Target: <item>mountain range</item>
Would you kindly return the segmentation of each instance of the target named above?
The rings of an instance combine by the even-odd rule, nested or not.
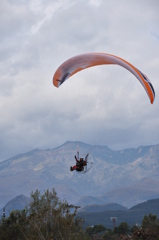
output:
[[[114,209],[115,205],[111,204],[110,208],[102,211],[97,211],[98,208],[99,210],[99,206],[93,206],[93,209],[96,209],[96,211],[92,210],[90,212],[90,206],[86,206],[84,210],[85,211],[78,212],[78,214],[77,215],[85,220],[85,227],[90,226],[102,224],[107,228],[113,229],[113,222],[111,221],[111,217],[116,218],[115,226],[119,226],[121,222],[125,222],[131,227],[135,225],[141,226],[144,216],[147,215],[151,214],[159,216],[159,199],[153,199],[147,201],[143,203],[138,204],[129,209],[122,209],[122,206],[118,205],[119,209]]]
[[[0,209],[10,200],[17,196],[22,194],[29,197],[31,192],[37,189],[41,191],[54,188],[61,199],[66,199],[69,203],[76,204],[83,206],[90,204],[104,204],[114,202],[129,208],[139,203],[152,199],[159,198],[159,145],[147,146],[141,146],[137,148],[133,148],[116,151],[112,150],[106,146],[91,145],[81,142],[74,141],[69,141],[56,148],[43,150],[36,149],[26,153],[20,154],[2,162],[0,162]],[[70,166],[74,165],[75,161],[74,157],[78,149],[80,156],[89,153],[88,161],[93,163],[90,170],[84,174],[76,172],[77,171],[70,172]]]

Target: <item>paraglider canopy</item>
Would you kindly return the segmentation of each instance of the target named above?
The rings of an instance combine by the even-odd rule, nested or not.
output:
[[[78,72],[87,68],[99,65],[110,64],[114,64],[119,65],[123,67],[132,73],[140,82],[146,91],[151,103],[153,104],[155,97],[155,92],[153,87],[148,77],[130,63],[123,59],[114,55],[109,54],[105,53],[87,53],[79,55],[73,57],[62,63],[56,71],[53,77],[53,83],[55,87],[58,87],[63,83],[70,77]]]

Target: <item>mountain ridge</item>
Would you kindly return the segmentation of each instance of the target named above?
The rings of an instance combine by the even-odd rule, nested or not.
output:
[[[83,199],[89,196],[97,200],[94,203],[106,201],[115,202],[122,205],[123,202],[126,207],[130,207],[138,203],[147,200],[154,196],[155,198],[159,197],[159,170],[159,145],[144,146],[116,151],[112,150],[106,146],[92,145],[77,141],[68,141],[57,148],[43,150],[35,149],[26,153],[23,153],[13,157],[0,163],[0,208],[9,200],[20,194],[30,196],[30,192],[37,189],[42,190],[55,188],[60,198],[64,198],[74,204],[78,203],[83,197]],[[75,172],[70,172],[70,166],[74,165],[75,161],[74,157],[78,149],[81,157],[84,154],[89,153],[91,158],[93,161],[93,167],[88,173],[82,174]],[[124,196],[129,195],[126,202]],[[133,189],[133,195],[131,192]]]

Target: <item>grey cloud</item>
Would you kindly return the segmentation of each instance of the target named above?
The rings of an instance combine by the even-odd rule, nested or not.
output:
[[[107,145],[114,149],[118,149],[158,143],[159,139],[158,124],[158,90],[159,86],[158,77],[159,50],[158,45],[159,37],[158,22],[159,18],[158,11],[158,1],[146,0],[129,2],[125,0],[120,1],[79,1],[42,1],[13,1],[1,1],[0,5],[1,13],[0,29],[1,33],[0,55],[0,70],[1,74],[0,83],[0,107],[1,117],[0,124],[1,134],[0,138],[1,148],[1,160],[22,152],[28,151],[35,148],[53,148],[68,140],[79,140],[94,144]],[[53,86],[52,79],[55,70],[65,60],[79,53],[101,51],[110,53],[120,56],[133,64],[146,74],[151,80],[156,90],[156,100],[152,107],[147,96],[139,81],[126,70],[116,66],[103,66],[85,70],[72,77],[58,89]]]

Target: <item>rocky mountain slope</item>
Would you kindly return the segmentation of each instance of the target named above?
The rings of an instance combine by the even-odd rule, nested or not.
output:
[[[87,203],[102,203],[115,202],[126,207],[130,207],[146,200],[159,197],[159,145],[151,146],[142,146],[136,149],[126,149],[119,151],[114,151],[106,146],[97,146],[87,144],[80,142],[67,142],[64,144],[54,149],[41,150],[37,149],[14,157],[0,163],[0,206],[1,208],[11,199],[21,194],[23,194],[29,197],[31,191],[36,189],[43,190],[50,189],[54,187],[58,195],[61,199],[65,199],[71,203],[79,203],[83,205]],[[91,170],[85,174],[74,172],[70,172],[70,166],[75,164],[74,156],[76,153],[78,149],[81,155],[90,153],[90,161],[93,161],[93,166]]]

